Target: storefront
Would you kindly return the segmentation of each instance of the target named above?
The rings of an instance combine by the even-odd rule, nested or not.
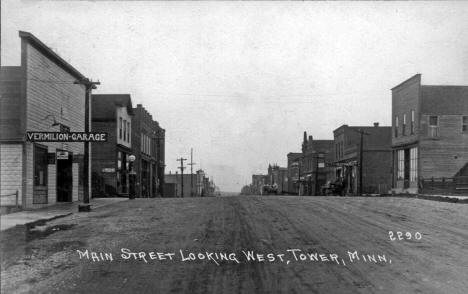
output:
[[[26,32],[20,32],[21,44],[21,66],[1,67],[1,85],[5,90],[2,94],[2,117],[6,123],[0,124],[0,154],[2,182],[0,190],[2,195],[14,192],[18,194],[18,205],[25,209],[39,208],[61,202],[78,201],[83,195],[83,172],[84,144],[82,139],[69,139],[70,134],[84,133],[85,117],[85,103],[86,91],[85,86],[75,82],[85,80],[84,76],[33,35]]]

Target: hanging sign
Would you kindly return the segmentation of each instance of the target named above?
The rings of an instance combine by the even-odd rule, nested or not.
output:
[[[57,151],[56,154],[57,160],[67,160],[69,159],[69,155],[68,151]]]
[[[107,140],[108,134],[104,132],[27,132],[27,140],[33,142],[106,142]]]

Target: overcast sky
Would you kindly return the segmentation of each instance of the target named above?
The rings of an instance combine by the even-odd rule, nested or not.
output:
[[[285,166],[287,152],[299,152],[304,130],[317,139],[333,139],[333,130],[343,124],[354,125],[391,124],[391,87],[420,72],[424,84],[468,85],[468,2],[320,2],[166,2],[14,1],[1,0],[1,21],[2,65],[20,65],[20,47],[19,30],[31,32],[86,76],[102,82],[96,93],[130,93],[134,105],[142,103],[166,131],[166,169],[175,172],[180,155],[189,159],[190,147],[194,148],[195,168],[203,168],[223,191],[240,191],[241,186],[250,182],[252,173],[265,173],[269,162]]]

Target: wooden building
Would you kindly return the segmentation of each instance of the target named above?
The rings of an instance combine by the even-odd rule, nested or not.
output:
[[[394,171],[393,178],[393,191],[397,193],[431,193],[440,194],[456,192],[466,193],[468,173],[468,86],[434,86],[421,84],[421,75],[417,74],[392,89],[392,142]]]
[[[100,144],[92,144],[92,197],[102,197],[117,196],[128,197],[130,190],[130,180],[129,176],[130,168],[129,156],[133,154],[132,145],[132,123],[133,111],[131,97],[129,94],[99,94],[97,95],[92,95],[92,108],[91,115],[93,132],[106,132],[108,135],[108,141]]]
[[[19,204],[23,209],[38,208],[61,202],[78,201],[83,195],[83,164],[84,142],[40,142],[28,140],[26,132],[83,132],[85,123],[85,100],[86,90],[84,85],[75,83],[87,79],[77,70],[43,43],[31,33],[20,31],[21,45],[21,66],[1,67],[0,76],[1,95],[0,114],[0,195],[9,195],[17,193],[18,199],[10,197],[2,197],[2,206]]]

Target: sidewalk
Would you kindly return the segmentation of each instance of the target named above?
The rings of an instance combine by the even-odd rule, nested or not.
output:
[[[24,225],[33,222],[41,220],[49,220],[70,215],[74,213],[78,213],[78,205],[82,203],[79,201],[69,203],[63,203],[51,206],[34,210],[26,210],[14,213],[7,214],[5,215],[1,215],[0,226],[0,232],[10,228],[14,227],[18,225]],[[128,198],[93,198],[90,202],[92,210],[101,207],[128,200]]]

